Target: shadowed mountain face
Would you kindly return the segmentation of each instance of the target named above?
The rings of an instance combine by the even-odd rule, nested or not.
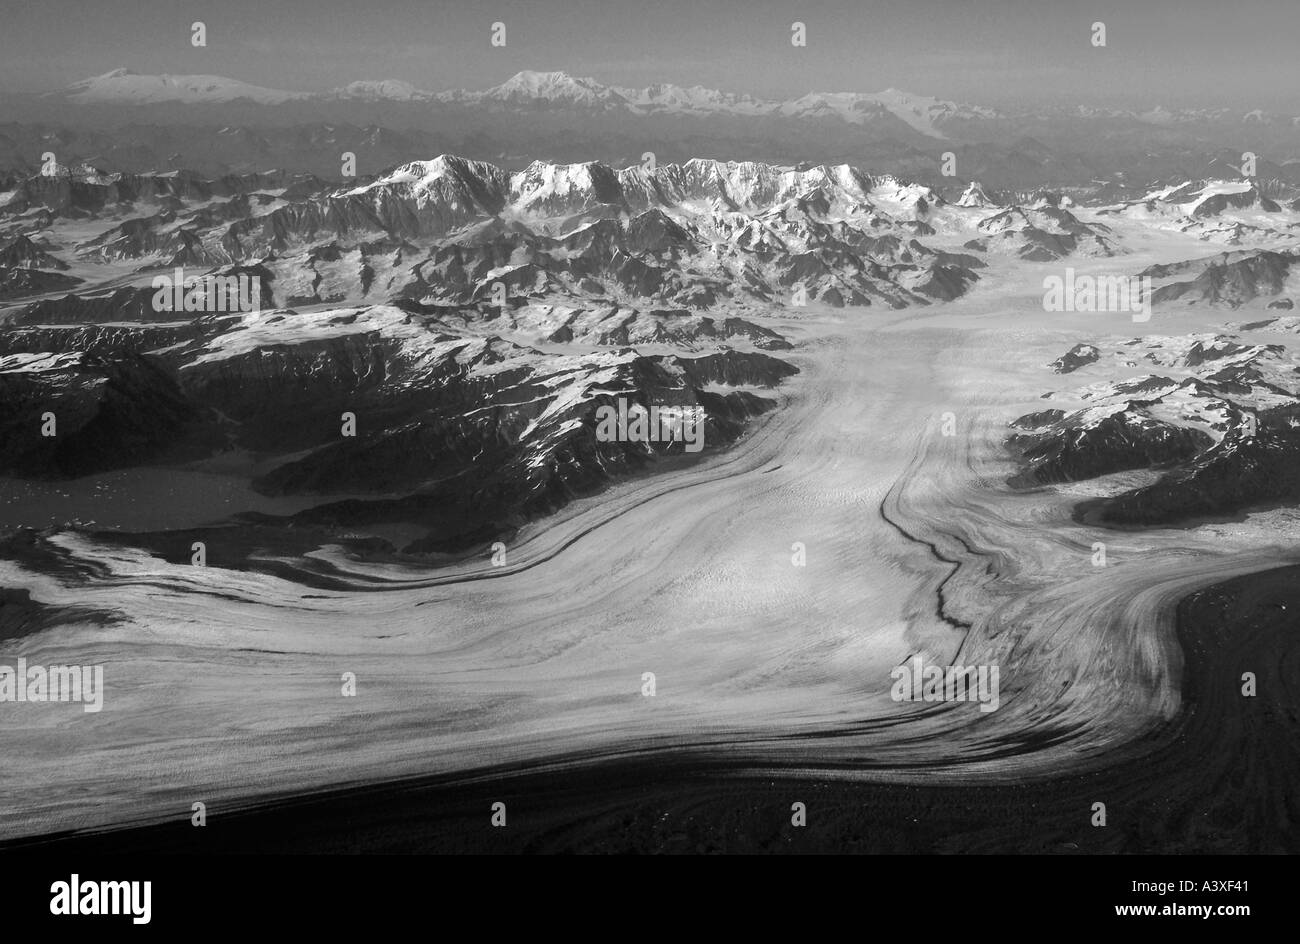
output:
[[[449,551],[507,530],[660,460],[689,458],[686,440],[604,441],[598,435],[600,410],[626,404],[699,412],[698,445],[689,452],[722,449],[776,402],[750,391],[776,387],[796,369],[764,353],[726,348],[708,356],[648,355],[606,344],[588,354],[550,354],[491,336],[492,322],[472,308],[454,323],[388,306],[303,313],[280,309],[209,324],[131,332],[105,327],[22,329],[8,333],[0,367],[5,429],[14,435],[5,454],[5,473],[27,477],[72,477],[164,461],[193,460],[228,451],[286,458],[250,482],[266,495],[358,495],[346,509],[322,508],[311,520],[356,525],[391,520],[438,529],[432,545]],[[683,318],[687,343],[714,326],[708,320]],[[28,436],[53,417],[57,434]],[[22,347],[67,348],[61,352],[24,353]],[[146,355],[137,350],[161,342]]]
[[[1094,345],[1079,345],[1050,365],[1060,374],[1150,363],[1170,373],[1132,376],[1120,381],[1103,380],[1071,392],[1046,394],[1044,398],[1084,403],[1070,412],[1056,409],[1024,415],[1010,424],[1018,430],[1006,440],[1024,467],[1009,481],[1019,487],[1085,480],[1134,469],[1161,470],[1156,482],[1111,496],[1082,502],[1074,511],[1078,519],[1117,525],[1176,524],[1199,519],[1232,517],[1251,507],[1293,503],[1300,499],[1300,482],[1295,473],[1300,457],[1300,367],[1292,350],[1282,343],[1243,343],[1238,335],[1136,338],[1105,352]],[[1262,339],[1283,337],[1294,331],[1293,320],[1278,318],[1240,326],[1240,330]]]

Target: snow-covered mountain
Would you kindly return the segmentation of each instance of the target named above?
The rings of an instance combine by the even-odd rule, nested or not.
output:
[[[1265,240],[1289,246],[1300,223],[1294,212],[1263,194],[1257,181],[1244,179],[1215,179],[1183,182],[1151,191],[1139,198],[1099,209],[1098,215],[1140,221],[1149,226],[1190,234],[1205,240],[1228,245],[1239,245],[1244,240]]]
[[[47,219],[101,219],[104,229],[92,238],[77,237],[76,258],[86,265],[260,266],[277,299],[287,304],[415,298],[431,304],[470,305],[484,298],[498,281],[520,296],[578,301],[702,310],[724,303],[740,307],[768,305],[800,282],[808,299],[836,306],[908,307],[956,298],[971,288],[985,263],[973,255],[925,245],[921,240],[937,234],[953,249],[977,235],[991,208],[950,206],[931,188],[867,174],[846,164],[793,168],[758,163],[699,160],[619,169],[600,162],[565,164],[535,162],[520,170],[446,155],[403,165],[371,181],[340,189],[320,180],[282,175],[250,175],[214,184],[179,175],[109,176],[96,184],[36,175],[24,181],[0,210],[0,237],[13,228],[12,268],[32,265],[34,241],[21,242],[27,227]],[[128,292],[116,299],[85,301],[77,297],[37,302],[29,317],[55,323],[112,308],[131,318],[141,312],[142,296]],[[1062,255],[1082,246],[1083,239],[1040,233],[1028,222],[997,240],[998,252],[1043,244]],[[48,251],[36,262],[47,270],[67,261]],[[31,273],[13,275],[15,295],[34,281]],[[1085,235],[1090,228],[1065,214],[1069,226]]]
[[[696,86],[687,88],[670,84],[655,84],[642,89],[605,86],[589,78],[576,78],[561,72],[521,72],[501,85],[481,92],[457,91],[443,93],[437,97],[445,102],[523,106],[554,106],[628,110],[636,113],[719,114],[741,116],[778,115],[813,118],[835,118],[858,125],[892,115],[926,136],[943,138],[942,126],[950,121],[997,118],[998,114],[991,109],[918,96],[892,88],[876,94],[815,92],[790,101],[772,101]]]
[[[73,84],[63,93],[68,100],[80,104],[113,104],[148,105],[166,102],[191,103],[225,103],[243,100],[268,105],[273,105],[310,98],[310,94],[265,88],[222,76],[206,75],[140,75],[127,69],[119,68],[99,76],[92,77]]]
[[[192,113],[199,120],[220,106],[279,106],[285,119],[297,117],[301,108],[301,120],[358,123],[360,108],[408,109],[409,127],[432,131],[450,113],[467,151],[491,140],[499,148],[482,156],[511,162],[532,152],[539,126],[529,121],[510,126],[513,115],[544,117],[556,112],[574,123],[568,160],[586,155],[621,159],[627,152],[620,143],[627,121],[680,120],[680,126],[653,128],[676,158],[706,150],[725,156],[737,135],[772,145],[761,157],[794,163],[831,152],[847,158],[863,144],[905,141],[919,148],[950,141],[979,147],[962,165],[997,187],[1009,186],[1012,167],[1036,166],[1035,184],[1091,182],[1121,152],[1120,139],[1135,147],[1156,127],[1171,137],[1167,147],[1148,154],[1139,174],[1151,180],[1182,172],[1187,166],[1187,147],[1205,150],[1211,141],[1240,155],[1244,133],[1259,154],[1288,153],[1297,145],[1300,117],[1256,108],[1126,109],[1076,105],[1044,106],[1003,111],[888,88],[881,92],[815,91],[783,101],[704,87],[658,83],[639,88],[614,85],[560,71],[525,70],[490,88],[431,91],[398,79],[368,79],[317,92],[284,91],[213,75],[144,75],[118,68],[39,98],[43,122],[49,118],[45,102],[74,105],[144,107],[170,103],[214,107]],[[793,143],[788,122],[806,123],[815,131],[805,152]],[[1294,182],[1299,172],[1284,159],[1269,172]],[[478,141],[462,122],[471,118],[484,126]],[[269,165],[244,163],[240,171]],[[186,166],[195,166],[196,155],[189,155]],[[397,156],[410,160],[420,152]]]
[[[436,97],[440,102],[472,105],[534,107],[539,106],[578,107],[592,109],[627,108],[629,103],[616,91],[589,78],[574,77],[562,72],[521,71],[500,85],[481,91],[454,90],[441,93]]]
[[[637,110],[647,113],[762,115],[770,113],[774,107],[774,103],[744,95],[710,89],[699,86],[683,87],[677,85],[660,83],[640,89],[613,87],[615,91]]]
[[[561,111],[590,116],[681,116],[685,118],[727,117],[741,119],[785,118],[827,121],[862,127],[875,126],[895,137],[912,132],[936,140],[959,139],[985,122],[999,122],[1000,135],[1006,123],[1051,120],[1114,122],[1137,128],[1153,126],[1190,132],[1208,126],[1229,129],[1247,126],[1263,133],[1286,135],[1300,126],[1300,117],[1261,110],[1237,111],[1225,108],[1170,109],[1160,105],[1144,110],[1105,108],[1082,105],[1005,113],[980,105],[966,104],[889,88],[879,92],[815,91],[783,101],[704,87],[658,83],[639,88],[603,84],[594,78],[575,76],[562,71],[521,71],[498,85],[484,89],[425,90],[399,79],[362,80],[322,92],[298,92],[269,88],[215,75],[145,75],[117,68],[106,74],[89,78],[47,96],[80,105],[233,104],[283,105],[290,103],[384,103],[433,109],[484,109],[496,113]]]
[[[1001,116],[994,110],[978,106],[963,105],[930,97],[915,95],[891,88],[879,93],[812,93],[794,101],[780,104],[778,110],[783,114],[801,117],[838,117],[849,123],[860,124],[889,114],[901,120],[918,132],[931,137],[944,138],[943,126],[951,121],[964,120],[995,119]]]
[[[459,89],[433,93],[396,79],[358,81],[326,93],[303,93],[265,88],[218,76],[139,75],[123,68],[73,84],[63,94],[70,101],[82,104],[226,103],[238,101],[273,104],[299,100],[387,101],[498,108],[558,108],[650,114],[761,116],[777,115],[810,118],[833,118],[858,125],[893,114],[919,133],[942,139],[944,125],[952,121],[997,118],[998,114],[991,109],[914,95],[891,88],[876,94],[849,92],[814,92],[790,101],[774,101],[697,86],[687,87],[661,83],[638,89],[605,85],[591,78],[572,76],[562,71],[522,71],[496,86],[483,90]]]
[[[392,79],[385,80],[370,80],[356,81],[334,91],[333,96],[345,100],[380,101],[425,101],[432,97],[431,93],[418,89],[408,82]]]
[[[1293,472],[1300,439],[1295,420],[1300,404],[1295,355],[1282,344],[1243,338],[1242,333],[1288,333],[1288,318],[1239,325],[1234,333],[1138,337],[1116,344],[1079,344],[1049,366],[1058,373],[1072,373],[1090,382],[1079,390],[1045,393],[1044,399],[1065,406],[1025,415],[1013,421],[1009,443],[1023,464],[1011,484],[1022,486],[1078,481],[1133,469],[1177,470],[1131,491],[1082,503],[1075,511],[1076,518],[1130,524],[1168,523],[1199,515],[1221,514],[1265,501],[1294,500],[1300,493],[1300,478]],[[1146,363],[1159,369],[1158,374],[1132,374],[1131,369]]]
[[[982,186],[977,180],[970,184],[956,202],[956,205],[964,207],[981,207],[994,206],[993,202],[985,192]]]

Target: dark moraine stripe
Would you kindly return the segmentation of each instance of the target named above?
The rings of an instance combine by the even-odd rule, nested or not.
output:
[[[1300,852],[1300,567],[1289,566],[1231,580],[1190,595],[1177,607],[1178,634],[1185,653],[1183,709],[1174,721],[1116,762],[1088,773],[1012,786],[950,786],[847,783],[781,775],[757,777],[743,773],[727,755],[658,754],[558,771],[504,771],[472,783],[445,778],[410,781],[285,800],[209,819],[208,827],[196,830],[183,815],[174,823],[85,835],[73,834],[9,843],[5,851],[85,852],[820,852],[925,853],[938,852],[1249,853]],[[497,800],[508,804],[509,829],[491,829],[488,809]],[[790,826],[790,805],[796,799],[808,804],[807,827]],[[1108,826],[1090,826],[1091,805],[1098,800],[1107,804]],[[1256,673],[1258,695],[1242,696],[1242,672]]]

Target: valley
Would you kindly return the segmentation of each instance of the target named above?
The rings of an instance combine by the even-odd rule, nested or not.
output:
[[[221,181],[80,172],[24,182],[0,213],[1,247],[23,271],[75,272],[84,285],[6,300],[0,351],[6,509],[0,567],[0,639],[32,665],[103,664],[103,711],[21,710],[0,714],[0,737],[25,762],[0,770],[0,835],[10,838],[187,820],[196,801],[215,817],[327,792],[435,778],[459,791],[514,774],[587,778],[602,765],[717,764],[732,775],[891,790],[1035,785],[1089,776],[1168,748],[1188,721],[1178,606],[1211,587],[1294,562],[1296,513],[1287,468],[1298,448],[1289,422],[1300,398],[1292,333],[1297,210],[1245,181],[1200,181],[1087,203],[1049,191],[1016,203],[973,184],[952,200],[926,186],[845,166],[802,168],[702,161],[645,169],[536,163],[519,172],[444,155],[351,187],[272,174]],[[154,310],[150,278],[179,265],[206,275],[258,277],[263,300],[251,311],[205,314]],[[891,671],[910,660],[999,668],[998,706],[893,699]],[[598,436],[598,416],[624,402],[701,411],[703,448]],[[1150,321],[1124,311],[1048,310],[1045,291],[1069,271],[1083,279],[1150,278]],[[1205,506],[1187,499],[1224,468],[1258,470]],[[147,504],[152,481],[171,482],[151,508],[114,513],[105,492]],[[57,415],[58,436],[40,438],[42,413]]]

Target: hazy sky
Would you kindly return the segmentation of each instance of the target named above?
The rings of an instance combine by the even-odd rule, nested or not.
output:
[[[356,79],[398,78],[431,90],[493,86],[520,69],[561,70],[612,84],[640,86],[658,81],[697,84],[771,97],[789,97],[812,91],[878,91],[891,86],[923,94],[987,104],[1042,100],[1182,106],[1248,104],[1300,113],[1300,0],[745,0],[229,0],[4,0],[0,21],[0,88],[13,91],[44,91],[121,66],[143,73],[202,73],[226,75],[259,85],[299,90],[329,89]],[[199,19],[208,25],[208,48],[190,46],[190,24]],[[491,48],[488,34],[495,19],[507,23],[507,47]],[[790,44],[790,23],[807,23],[808,46],[797,49]],[[1107,25],[1107,48],[1090,45],[1091,23]]]

